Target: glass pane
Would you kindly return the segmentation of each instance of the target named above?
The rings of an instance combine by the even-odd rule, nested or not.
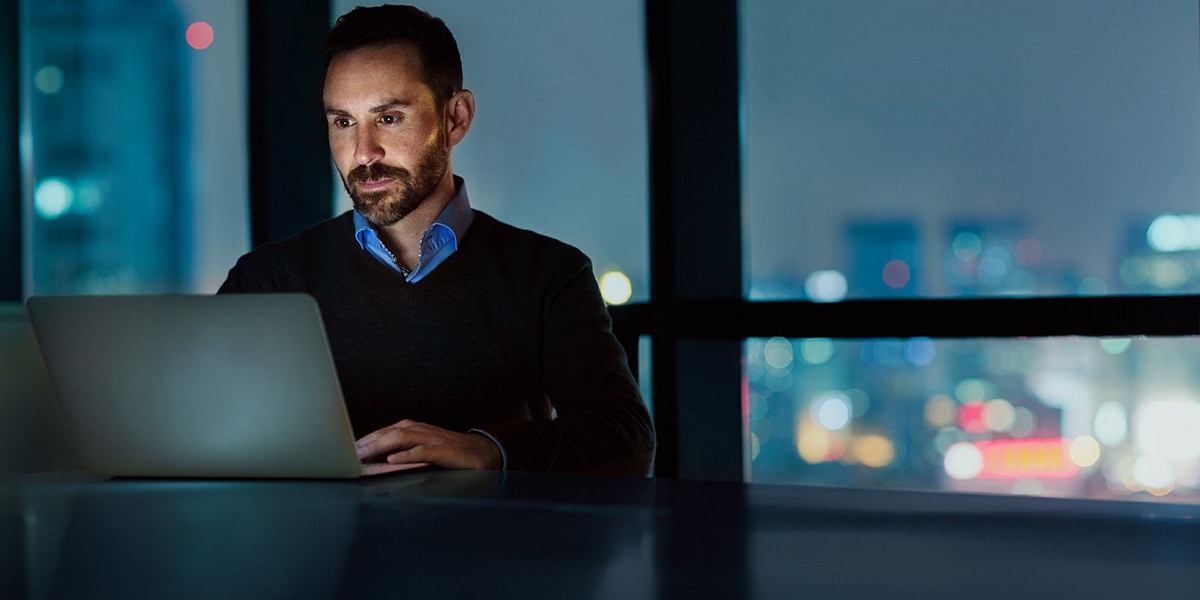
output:
[[[1200,110],[1200,50],[1197,1],[1079,0],[887,0],[839,1],[742,0],[742,70],[745,119],[743,180],[748,298],[830,300],[858,297],[1138,294],[1200,292]]]
[[[537,0],[498,2],[486,0],[433,0],[420,6],[445,21],[457,39],[463,62],[465,86],[476,94],[477,114],[468,137],[454,149],[454,170],[465,178],[473,206],[511,224],[555,237],[580,248],[592,258],[597,278],[612,270],[625,276],[606,280],[609,302],[649,299],[648,168],[643,3],[639,0],[605,2]],[[380,4],[355,0],[334,0],[334,18],[360,4]],[[350,202],[338,185],[338,210],[349,210]]]
[[[1043,495],[1089,498],[1200,501],[1200,370],[1200,337],[1112,339],[1066,338],[935,340],[925,338],[862,340],[754,338],[745,343],[752,477],[753,481]]]
[[[235,259],[249,247],[246,197],[244,0],[152,2],[137,0],[29,0],[22,2],[22,72],[27,208],[27,293],[125,293],[214,291]]]

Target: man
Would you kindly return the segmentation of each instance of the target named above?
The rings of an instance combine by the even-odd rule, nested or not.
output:
[[[577,249],[547,237],[506,225],[470,207],[464,180],[452,174],[452,150],[468,132],[476,109],[473,94],[462,87],[461,62],[455,40],[443,22],[412,6],[359,7],[338,20],[326,41],[324,99],[332,157],[355,209],[281,242],[265,245],[240,258],[219,292],[306,292],[319,302],[362,459],[395,463],[430,463],[441,467],[586,472],[644,476],[648,472],[654,446],[653,429],[602,300],[588,259]]]

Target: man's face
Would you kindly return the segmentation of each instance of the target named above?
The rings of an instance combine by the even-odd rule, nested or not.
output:
[[[420,62],[416,52],[410,45],[391,45],[378,48],[366,48],[340,54],[334,57],[327,70],[324,91],[330,146],[334,162],[356,209],[375,226],[386,226],[397,222],[419,206],[449,174],[449,148],[442,111],[437,108],[432,91],[420,81]]]

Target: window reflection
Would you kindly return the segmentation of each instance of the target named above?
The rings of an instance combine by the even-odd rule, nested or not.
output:
[[[1199,338],[1080,338],[933,340],[927,338],[854,340],[775,338],[747,339],[745,349],[752,480],[761,482],[906,488],[1098,498],[1200,500],[1200,387],[1194,365],[1200,357]]]

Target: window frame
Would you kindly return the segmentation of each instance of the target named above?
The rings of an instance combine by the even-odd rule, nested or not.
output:
[[[0,151],[0,193],[5,200],[0,201],[0,302],[15,302],[22,300],[24,273],[23,260],[24,226],[20,150],[21,107],[20,60],[20,25],[19,2],[8,2],[0,6],[0,81],[9,81],[10,85],[0,87]]]

